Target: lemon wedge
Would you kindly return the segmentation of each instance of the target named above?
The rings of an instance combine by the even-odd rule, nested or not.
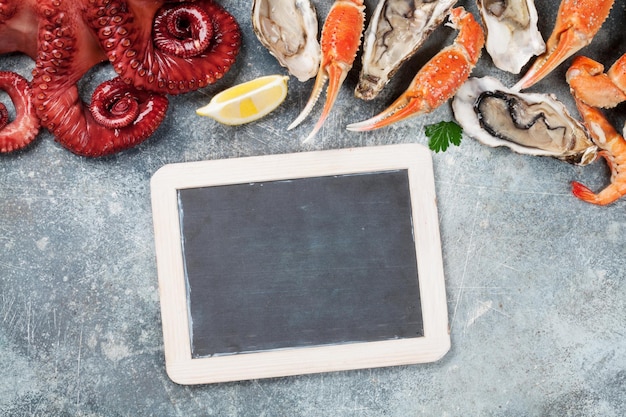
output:
[[[270,75],[257,78],[229,88],[215,95],[207,105],[196,110],[198,115],[212,118],[221,123],[228,125],[240,125],[260,119],[278,107],[285,99],[288,89],[288,76],[278,75]]]

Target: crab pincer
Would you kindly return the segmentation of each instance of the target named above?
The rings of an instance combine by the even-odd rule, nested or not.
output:
[[[471,14],[461,7],[451,9],[449,17],[450,21],[449,25],[460,30],[453,44],[443,49],[428,62],[424,66],[416,75],[407,90],[386,109],[377,115],[367,120],[348,125],[347,129],[353,131],[368,131],[377,129],[411,117],[431,112],[449,100],[469,77],[480,56],[485,40],[483,29]]]
[[[313,138],[322,126],[329,114],[336,100],[341,86],[353,64],[360,45],[364,24],[364,9],[363,0],[336,0],[331,9],[322,30],[321,39],[321,47],[322,59],[319,71],[318,71],[311,96],[300,114],[288,128],[289,131],[299,125],[310,113],[322,92],[324,86],[327,80],[328,84],[326,101],[320,117],[309,136],[303,141],[306,142]]]
[[[519,90],[529,88],[549,74],[568,58],[591,42],[608,16],[615,0],[562,0],[559,9],[554,29],[546,43],[546,52],[538,57],[525,74],[513,88]]]

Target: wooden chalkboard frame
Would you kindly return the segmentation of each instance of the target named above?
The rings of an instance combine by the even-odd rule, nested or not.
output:
[[[432,362],[440,359],[450,348],[447,306],[431,152],[420,144],[394,145],[203,161],[167,165],[158,170],[151,179],[151,191],[166,370],[172,381],[181,384],[200,384],[347,370]],[[423,337],[295,348],[286,347],[267,351],[197,358],[192,357],[189,310],[182,244],[178,192],[183,189],[337,175],[344,175],[381,172],[391,170],[407,170],[411,197],[412,217],[424,333]]]

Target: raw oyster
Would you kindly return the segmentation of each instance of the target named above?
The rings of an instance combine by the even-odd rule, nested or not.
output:
[[[367,29],[364,35],[362,61],[362,67],[359,77],[359,82],[355,90],[355,96],[365,100],[371,100],[380,92],[400,66],[404,62],[412,56],[436,27],[443,21],[449,11],[456,2],[455,0],[380,0],[371,18]]]
[[[319,68],[321,57],[320,47],[318,39],[318,24],[316,11],[310,0],[253,0],[252,19],[253,29],[258,39],[277,59],[281,65],[287,68],[289,72],[301,81],[305,81],[316,75]]]
[[[477,4],[485,26],[487,35],[486,44],[486,49],[496,66],[501,69],[515,74],[519,73],[524,65],[534,56],[543,53],[547,47],[537,27],[537,11],[533,0],[477,0]]]
[[[492,77],[483,78],[472,78],[459,89],[452,103],[454,115],[466,134],[484,144],[492,147],[505,146],[519,153],[533,155],[551,156],[574,164],[585,165],[596,159],[597,147],[593,144],[587,131],[582,124],[570,116],[564,105],[551,94],[523,93],[506,88],[500,81]]]

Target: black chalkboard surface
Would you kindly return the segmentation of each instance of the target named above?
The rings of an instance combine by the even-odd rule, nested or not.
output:
[[[384,340],[423,336],[416,261],[411,222],[411,206],[407,172],[403,171],[323,177],[179,190],[184,259],[190,294],[189,298],[192,327],[192,352],[194,357],[218,354],[340,343]]]
[[[167,372],[174,381],[185,384],[203,383],[433,361],[448,351],[447,315],[430,152],[420,145],[397,145],[392,146],[257,157],[168,165],[157,172],[152,179],[153,208]]]

